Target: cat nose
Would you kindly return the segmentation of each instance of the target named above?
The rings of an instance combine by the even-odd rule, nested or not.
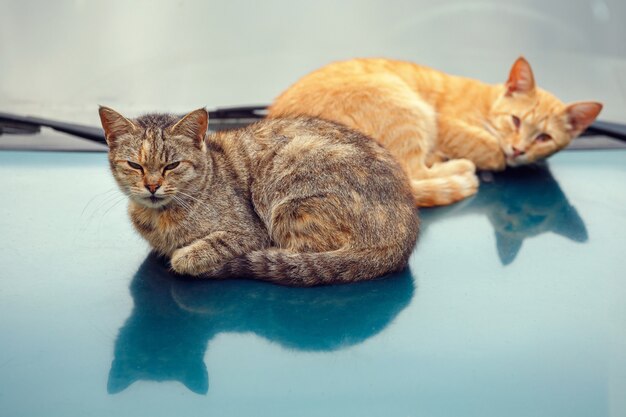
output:
[[[153,194],[160,188],[160,184],[156,183],[154,184],[145,184],[146,189],[147,189]]]
[[[521,150],[513,146],[512,148],[513,152],[513,156],[514,158],[525,154],[525,151],[523,150]]]

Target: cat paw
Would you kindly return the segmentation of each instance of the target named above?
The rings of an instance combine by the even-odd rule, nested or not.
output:
[[[460,186],[460,191],[463,197],[468,197],[477,193],[479,186],[480,182],[476,174],[472,171],[473,172],[467,172],[464,174],[454,176]]]
[[[179,274],[197,276],[205,272],[209,269],[208,265],[212,264],[209,250],[209,246],[205,241],[199,240],[187,246],[178,249],[173,252],[171,259],[171,266],[174,271]]]
[[[455,164],[457,171],[458,174],[466,174],[471,173],[473,174],[476,170],[476,165],[471,160],[467,159],[459,159],[455,160],[452,160],[448,163]]]
[[[481,159],[475,160],[476,166],[479,170],[490,171],[503,171],[506,167],[506,160],[503,153],[502,152],[498,153],[495,153],[491,155],[484,155]]]
[[[471,161],[467,159],[455,159],[444,162],[436,163],[429,169],[430,172],[429,177],[433,178],[442,177],[447,177],[455,175],[463,175],[472,174],[475,172],[476,168],[475,164]]]
[[[416,205],[420,207],[427,207],[448,205],[464,199],[473,195],[478,191],[479,183],[478,177],[472,172],[465,172],[467,173],[453,175],[441,178],[432,178],[424,180],[412,180],[411,184],[413,189]]]

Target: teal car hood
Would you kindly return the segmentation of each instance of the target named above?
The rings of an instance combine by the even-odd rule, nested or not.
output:
[[[546,163],[499,174],[484,174],[479,195],[451,207],[422,210],[422,234],[406,271],[380,280],[350,285],[301,289],[243,280],[213,282],[180,280],[169,272],[167,261],[150,254],[149,247],[133,230],[125,212],[126,199],[116,188],[103,153],[0,152],[3,197],[0,211],[0,416],[62,415],[271,415],[276,416],[311,415],[616,416],[626,414],[626,308],[624,303],[626,258],[622,253],[626,243],[626,150],[561,152]]]

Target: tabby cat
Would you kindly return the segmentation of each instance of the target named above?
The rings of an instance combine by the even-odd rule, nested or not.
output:
[[[198,109],[181,118],[165,114],[149,114],[131,121],[108,107],[100,107],[100,115],[109,147],[110,166],[117,183],[130,200],[129,212],[133,225],[157,252],[170,258],[172,268],[177,273],[210,278],[245,276],[281,284],[301,286],[351,282],[375,278],[404,268],[416,241],[418,224],[408,179],[393,157],[375,141],[336,123],[306,117],[262,121],[243,129],[208,135],[208,115],[206,109]]]
[[[279,96],[270,108],[269,117],[308,115],[335,121],[362,132],[380,142],[398,159],[410,178],[417,205],[422,206],[446,205],[474,194],[478,186],[475,169],[500,171],[507,166],[524,165],[549,156],[566,146],[592,123],[602,109],[602,104],[595,102],[581,102],[565,105],[554,96],[536,86],[531,67],[521,56],[513,65],[507,83],[490,85],[476,80],[454,76],[412,63],[382,59],[358,59],[330,64],[303,77]]]

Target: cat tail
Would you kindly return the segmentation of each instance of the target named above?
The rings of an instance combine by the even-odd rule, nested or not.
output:
[[[411,180],[411,185],[416,206],[421,207],[427,207],[448,205],[457,202],[475,194],[478,190],[479,180],[473,172],[462,173],[443,177],[414,180]]]
[[[400,271],[406,267],[411,250],[403,250],[397,247],[358,250],[347,248],[327,252],[297,253],[283,249],[273,248],[256,251],[229,261],[214,277],[218,278],[247,277],[283,285],[304,287],[320,285],[348,283],[372,279],[391,273]]]

